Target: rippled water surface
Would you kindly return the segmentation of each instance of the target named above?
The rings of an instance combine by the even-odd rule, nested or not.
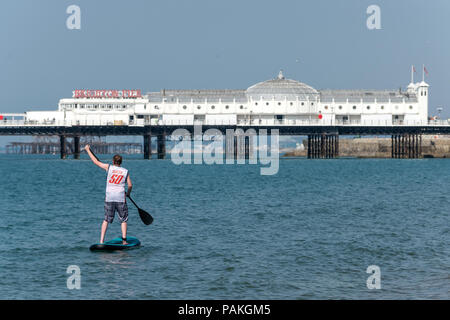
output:
[[[259,165],[175,165],[169,160],[144,161],[138,156],[125,156],[124,165],[132,173],[134,201],[154,216],[154,223],[147,227],[141,222],[136,209],[130,204],[129,234],[138,237],[143,245],[139,249],[113,253],[93,253],[87,248],[98,241],[103,212],[106,173],[86,159],[61,161],[55,156],[0,155],[0,169],[3,179],[1,186],[0,263],[0,299],[367,299],[450,299],[450,219],[450,159],[401,160],[379,159],[350,159],[328,160],[281,159],[278,175],[261,176]],[[81,290],[69,290],[66,285],[68,265],[78,265],[81,271]],[[381,268],[381,290],[369,290],[365,284],[369,274],[365,271],[372,264]],[[107,240],[120,235],[120,225],[117,218],[107,232]],[[100,156],[108,162],[111,156]]]

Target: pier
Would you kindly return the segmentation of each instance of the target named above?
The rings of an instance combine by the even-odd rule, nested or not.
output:
[[[366,89],[316,89],[303,82],[286,78],[281,69],[277,77],[250,85],[247,89],[192,89],[182,90],[164,89],[144,94],[139,90],[96,90],[74,89],[72,97],[60,99],[56,111],[30,111],[20,114],[2,114],[0,120],[0,135],[14,135],[59,136],[59,153],[63,160],[70,153],[79,158],[83,136],[141,136],[143,140],[139,147],[142,151],[145,159],[152,159],[152,139],[156,147],[154,151],[157,159],[166,159],[166,140],[177,135],[176,130],[183,133],[184,139],[198,139],[198,128],[207,136],[214,132],[227,137],[222,143],[227,155],[232,154],[236,160],[249,159],[254,155],[251,135],[307,136],[307,157],[313,159],[330,159],[340,157],[340,136],[391,136],[391,158],[422,158],[422,135],[450,134],[450,122],[439,120],[435,117],[429,117],[429,87],[423,74],[422,81],[414,82],[414,72],[405,90],[395,89],[372,90]],[[41,148],[54,152],[55,146],[24,146],[11,146],[10,148],[35,152]],[[98,146],[98,148],[107,148],[109,153],[112,146]]]

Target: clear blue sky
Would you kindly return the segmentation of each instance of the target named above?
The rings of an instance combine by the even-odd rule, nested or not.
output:
[[[361,88],[380,89],[405,88],[410,80],[410,67],[413,63],[417,69],[416,78],[421,79],[421,68],[424,63],[430,74],[425,79],[430,85],[430,114],[434,114],[437,106],[444,106],[443,116],[450,117],[450,105],[447,92],[450,88],[450,0],[398,0],[394,1],[364,0],[329,1],[319,0],[304,1],[216,0],[130,0],[126,1],[48,0],[10,0],[2,2],[0,13],[0,96],[0,112],[21,112],[29,110],[56,110],[59,98],[70,97],[74,88],[107,89],[136,88],[146,91],[158,91],[163,88],[246,88],[257,82],[272,78],[283,68],[286,77],[304,82],[318,89],[327,88],[346,89]],[[381,7],[381,30],[369,30],[366,26],[366,8],[373,3]],[[66,29],[67,8],[71,3],[81,7],[81,30]]]

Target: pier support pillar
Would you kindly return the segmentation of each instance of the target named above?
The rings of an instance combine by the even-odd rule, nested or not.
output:
[[[312,154],[311,150],[312,146],[311,135],[308,135],[307,138],[307,157],[308,159],[312,158]]]
[[[63,135],[61,135],[60,138],[60,158],[62,159],[66,159],[67,154],[66,145],[66,137]]]
[[[244,139],[244,158],[245,160],[249,160],[250,158],[250,138],[249,136],[245,136]]]
[[[411,134],[403,133],[401,134],[395,134],[391,135],[391,157],[396,159],[415,158],[422,158],[422,139],[421,134]]]
[[[234,131],[231,129],[227,129],[225,136],[225,154],[226,160],[231,163],[237,160],[238,164],[250,163],[254,163],[257,159],[257,150],[255,146],[258,142],[258,136],[255,130],[249,128],[245,133],[243,129],[237,129]],[[267,139],[267,143],[269,143],[269,136]],[[271,149],[268,147],[269,151]]]
[[[225,149],[226,159],[229,160],[235,160],[237,156],[237,140],[235,135],[233,134],[226,134],[225,137]]]
[[[73,150],[74,155],[74,159],[80,159],[80,136],[76,136],[73,138],[74,142],[74,152]]]
[[[246,138],[249,138],[247,137],[246,137],[243,130],[239,129],[235,131],[236,133],[236,137],[235,135],[234,140],[235,149],[234,158],[237,160],[241,160],[237,163],[245,163],[246,155]]]
[[[151,134],[147,134],[143,136],[144,141],[143,143],[144,155],[144,159],[149,160],[151,159]]]
[[[320,134],[312,134],[308,135],[307,142],[307,156],[309,159],[326,158],[330,159],[331,158],[337,158],[339,155],[339,135],[336,133],[328,134],[330,133],[322,133]]]
[[[157,153],[158,159],[165,159],[166,153],[166,135],[164,134],[158,134],[157,137]]]

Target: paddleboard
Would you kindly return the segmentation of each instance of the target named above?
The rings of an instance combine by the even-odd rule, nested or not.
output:
[[[102,244],[98,243],[97,244],[93,244],[90,248],[91,251],[109,251],[122,250],[135,248],[140,246],[140,242],[137,238],[129,236],[126,240],[128,244],[124,245],[123,246],[121,237],[115,238],[111,240],[107,241]]]

